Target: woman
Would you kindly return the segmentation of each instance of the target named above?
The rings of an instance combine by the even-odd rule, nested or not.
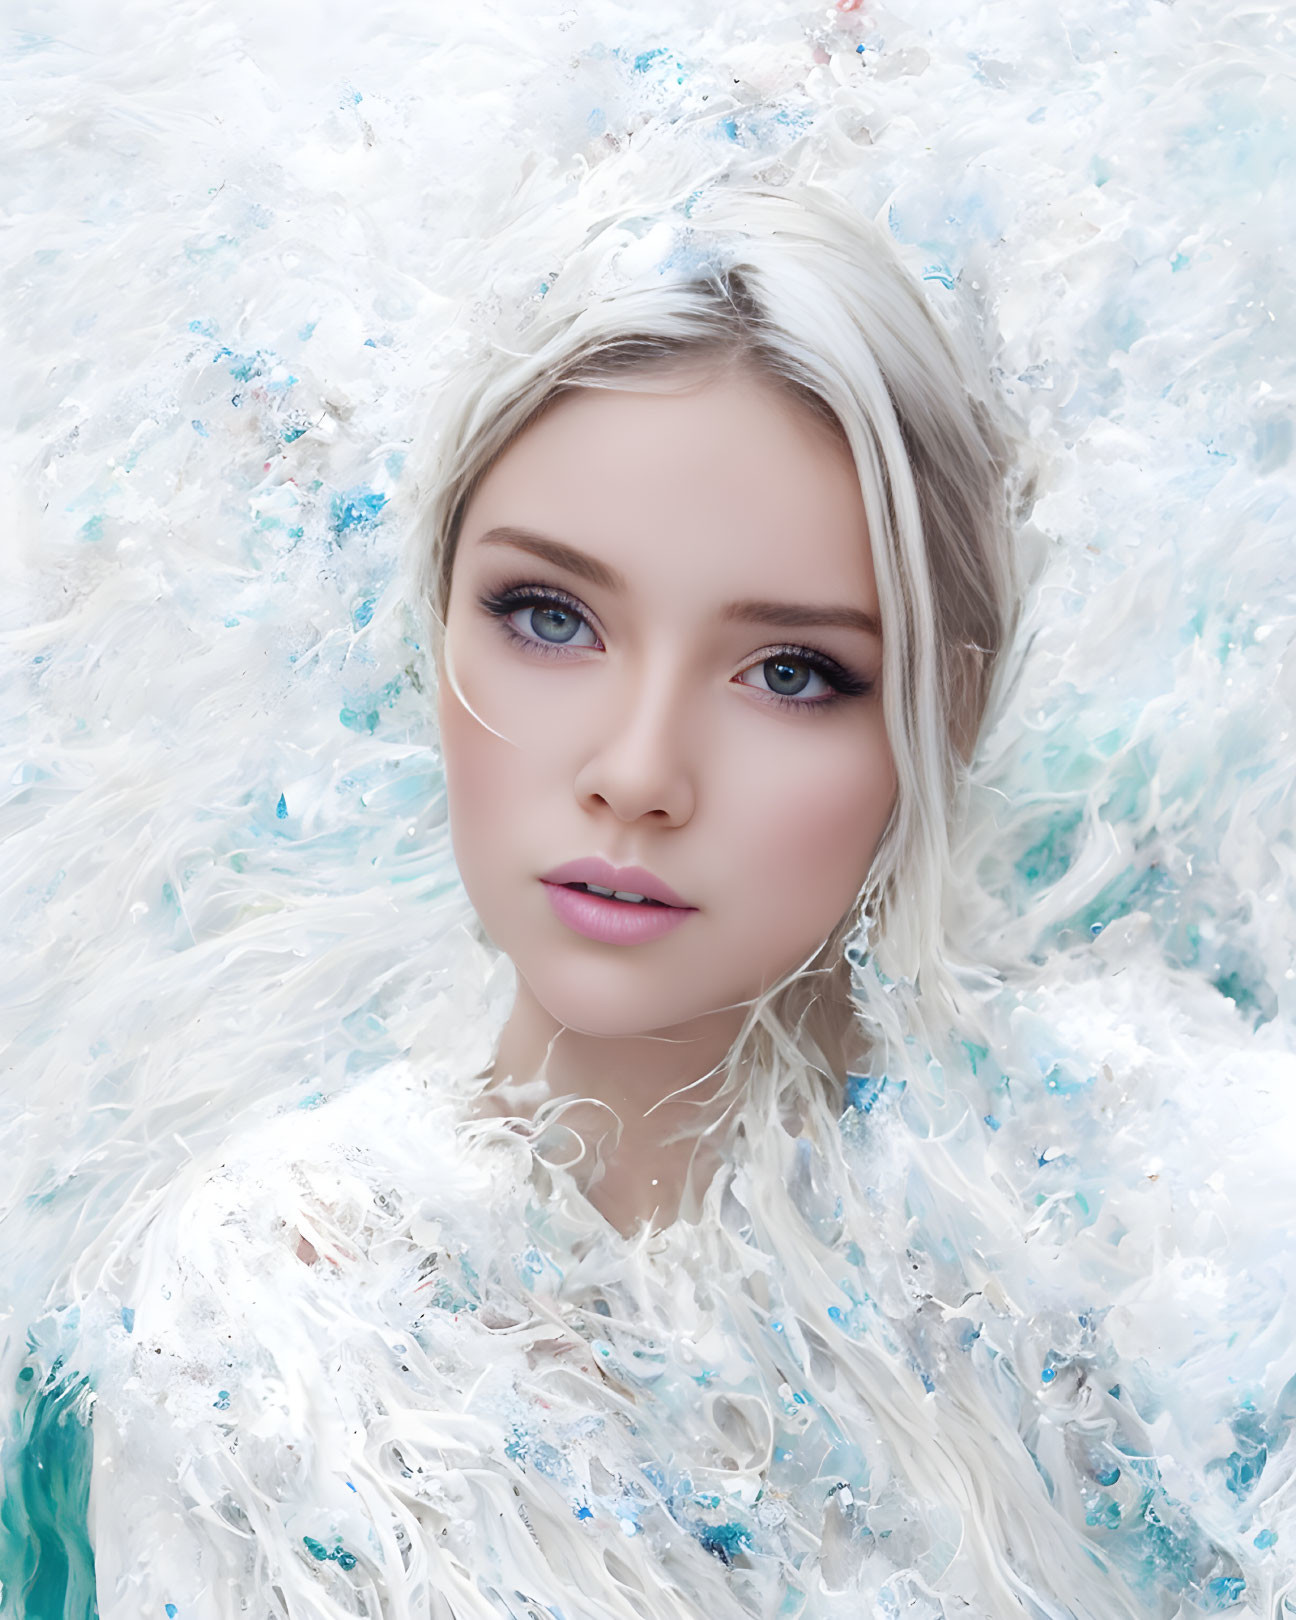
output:
[[[1009,454],[986,383],[932,314],[885,242],[826,194],[716,185],[677,206],[601,219],[466,371],[441,433],[439,468],[416,550],[417,590],[429,611],[451,831],[468,898],[517,978],[499,1042],[479,1075],[404,1063],[371,1075],[325,1105],[260,1119],[174,1179],[138,1224],[99,1242],[81,1264],[81,1315],[33,1353],[28,1455],[37,1456],[93,1381],[93,1474],[87,1526],[101,1616],[291,1616],[1070,1615],[1169,1614],[1179,1599],[1147,1580],[1133,1597],[1091,1509],[1123,1440],[1102,1391],[1076,1388],[1067,1424],[1040,1422],[1040,1366],[1012,1359],[1012,1302],[995,1293],[995,1253],[1015,1215],[989,1181],[969,1183],[925,1120],[934,1106],[905,1038],[956,1026],[960,989],[942,951],[951,823],[1017,609]],[[9,1579],[10,1590],[57,1590],[50,1533]],[[1199,1537],[1180,1586],[1200,1591],[1222,1568]],[[89,1592],[65,1574],[66,1612],[88,1612]]]

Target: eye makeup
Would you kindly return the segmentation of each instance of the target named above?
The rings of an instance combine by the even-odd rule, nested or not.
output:
[[[578,599],[557,587],[518,582],[483,591],[478,598],[482,610],[499,621],[502,631],[514,645],[548,657],[563,657],[569,651],[605,651],[588,609]],[[760,649],[736,672],[733,681],[761,694],[761,700],[788,710],[804,711],[831,708],[843,700],[867,696],[876,689],[876,681],[859,677],[821,651],[796,644],[781,644]],[[595,636],[595,646],[523,635],[511,621],[514,615],[526,609],[556,609],[573,616]],[[801,664],[830,688],[826,694],[807,698],[788,695],[738,679],[761,665]]]
[[[589,629],[597,641],[598,635],[588,612],[577,599],[557,588],[525,584],[514,584],[483,592],[479,599],[480,604],[487,613],[498,619],[503,632],[513,644],[531,650],[537,650],[547,656],[561,656],[571,645],[567,642],[523,635],[510,621],[513,615],[525,609],[556,609],[570,614]],[[572,650],[603,650],[601,640],[595,648],[584,646]]]
[[[783,664],[800,664],[823,680],[830,689],[829,694],[808,698],[791,696],[766,688],[752,687],[781,707],[800,710],[827,708],[841,700],[866,696],[874,690],[875,682],[854,675],[835,660],[810,648],[790,644],[761,650],[738,674],[745,674],[759,666]]]

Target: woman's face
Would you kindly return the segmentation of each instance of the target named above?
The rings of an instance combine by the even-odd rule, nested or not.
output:
[[[892,810],[897,782],[882,713],[879,611],[866,519],[854,465],[844,444],[801,403],[747,369],[691,369],[656,375],[647,390],[578,389],[559,398],[496,462],[468,505],[453,566],[445,654],[464,700],[441,669],[438,701],[455,860],[481,922],[543,1008],[562,1025],[605,1037],[667,1031],[752,998],[815,952],[854,902]],[[584,884],[669,904],[604,897]]]

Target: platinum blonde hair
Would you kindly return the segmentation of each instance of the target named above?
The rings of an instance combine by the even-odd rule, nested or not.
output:
[[[988,381],[970,348],[940,323],[885,238],[828,190],[716,186],[655,218],[625,213],[596,221],[554,274],[538,284],[512,329],[503,331],[471,363],[442,422],[440,462],[416,547],[417,594],[430,611],[431,638],[441,647],[459,529],[472,495],[502,452],[556,399],[573,388],[638,386],[670,364],[690,359],[741,365],[792,393],[843,437],[858,469],[872,543],[884,638],[883,703],[899,783],[895,810],[856,902],[818,954],[755,1003],[742,1045],[765,1056],[778,1031],[799,1028],[829,1073],[840,1080],[851,1054],[850,973],[844,948],[861,920],[870,933],[875,968],[947,1012],[954,988],[945,962],[943,912],[951,874],[951,825],[1001,653],[1011,636],[1020,600],[1010,538],[1009,447]]]
[[[974,336],[937,317],[886,237],[828,189],[719,181],[643,205],[587,209],[575,234],[569,217],[531,227],[549,273],[499,293],[488,339],[468,358],[439,409],[438,459],[414,547],[415,588],[441,652],[457,540],[467,505],[491,466],[548,406],[572,388],[648,386],[671,363],[692,359],[742,367],[789,391],[842,435],[857,466],[871,539],[884,638],[883,707],[899,783],[895,809],[855,904],[813,956],[751,1002],[720,1089],[742,1153],[706,1190],[698,1236],[712,1274],[750,1276],[749,1250],[720,1217],[728,1186],[736,1187],[753,1228],[784,1255],[791,1298],[779,1308],[802,1328],[807,1363],[840,1408],[854,1406],[883,1432],[917,1496],[951,1514],[957,1545],[996,1615],[1111,1616],[1133,1612],[1075,1519],[1054,1507],[1012,1413],[962,1357],[948,1361],[940,1403],[933,1403],[901,1338],[846,1336],[828,1308],[836,1247],[848,1232],[879,1276],[905,1255],[903,1212],[879,1216],[845,1161],[839,1127],[845,1071],[863,1051],[903,1072],[912,1023],[947,1029],[959,994],[944,942],[952,841],[968,767],[1018,615],[1020,591],[1012,541],[1018,502],[1011,441]],[[989,1229],[1014,1229],[1021,1213],[990,1177],[971,1182],[934,1129],[913,1148],[929,1183]],[[747,1286],[754,1332],[767,1300]]]

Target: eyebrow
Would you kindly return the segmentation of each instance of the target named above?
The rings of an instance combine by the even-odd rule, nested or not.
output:
[[[862,609],[845,606],[792,603],[773,600],[747,599],[728,603],[721,613],[723,620],[786,628],[804,627],[853,629],[881,639],[881,628],[878,618]],[[519,526],[496,526],[479,537],[479,544],[504,544],[529,553],[612,593],[623,593],[628,583],[620,572],[579,549]]]
[[[490,529],[480,537],[480,544],[505,544],[530,553],[587,581],[612,592],[621,593],[627,589],[627,582],[621,573],[578,549],[525,528],[501,526]]]
[[[857,608],[756,600],[745,600],[728,604],[720,616],[724,619],[776,627],[846,628],[860,631],[881,639],[881,626],[876,616]]]

